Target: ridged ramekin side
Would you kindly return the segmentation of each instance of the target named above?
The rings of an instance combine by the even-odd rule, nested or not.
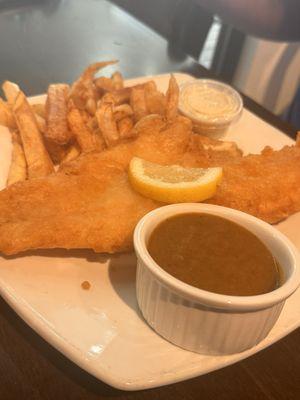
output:
[[[267,308],[259,310],[238,312],[212,308],[186,299],[181,295],[163,284],[144,264],[142,260],[138,259],[137,268],[137,297],[139,306],[145,319],[154,330],[169,341],[185,349],[199,353],[220,355],[240,352],[252,347],[261,341],[269,332],[279,317],[284,301]]]

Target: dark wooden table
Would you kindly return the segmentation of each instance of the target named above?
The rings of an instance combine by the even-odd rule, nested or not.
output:
[[[99,0],[63,0],[22,2],[1,0],[0,5],[0,80],[9,79],[18,82],[29,95],[44,92],[50,82],[71,82],[87,64],[96,60],[115,58],[120,59],[120,68],[126,77],[130,77],[174,71],[188,71],[197,76],[211,76],[209,72],[180,52],[168,52],[169,47],[167,41],[115,6],[107,2]],[[36,334],[16,315],[0,297],[0,400],[81,399],[89,400],[109,398],[124,399],[171,399],[175,400],[192,399],[274,399],[295,400],[300,398],[300,329],[294,332],[280,342],[240,363],[198,378],[166,387],[133,393],[118,391],[97,380],[75,365],[54,349]],[[270,123],[280,128],[293,137],[295,131],[249,99],[245,98],[246,106]]]

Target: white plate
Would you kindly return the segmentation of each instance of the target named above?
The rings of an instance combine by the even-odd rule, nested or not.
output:
[[[29,255],[16,257],[0,258],[0,291],[2,296],[27,323],[46,340],[66,356],[88,372],[114,387],[126,390],[136,390],[160,386],[198,376],[234,363],[251,355],[277,341],[299,326],[300,322],[300,289],[288,300],[278,321],[266,339],[256,347],[243,353],[227,356],[206,356],[188,352],[169,343],[159,336],[146,324],[138,310],[135,294],[135,259],[133,255],[119,255],[107,258],[89,251],[77,251],[49,250],[33,252]],[[270,144],[275,148],[279,148],[286,144],[292,144],[292,140],[245,109],[241,120],[228,131],[226,139],[235,140],[244,151],[257,152],[265,145]],[[1,163],[0,184],[4,185],[10,158],[10,141],[5,128],[0,127],[0,155]],[[300,226],[300,212],[277,226],[283,232],[300,248],[300,235],[296,228]],[[167,87],[168,75],[153,77],[162,91]],[[175,74],[179,83],[192,78],[184,74]],[[91,284],[91,290],[82,290],[81,283],[87,279]],[[129,81],[132,83],[141,82],[145,77]],[[33,98],[36,102],[42,98]]]

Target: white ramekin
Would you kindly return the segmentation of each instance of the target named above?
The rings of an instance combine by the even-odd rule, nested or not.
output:
[[[182,114],[192,120],[194,125],[194,131],[200,134],[208,136],[216,139],[224,136],[230,125],[238,120],[242,114],[243,106],[243,101],[239,93],[232,87],[219,81],[208,79],[197,79],[180,84],[180,91],[178,108],[181,113]],[[227,95],[231,100],[235,107],[229,112],[218,116],[200,115],[192,112],[191,108],[187,108],[187,106],[183,100],[183,95],[186,89],[190,87],[198,87],[211,88]]]
[[[255,345],[265,338],[275,323],[279,316],[285,301],[297,288],[300,282],[299,261],[299,254],[294,245],[281,233],[270,225],[248,214],[228,208],[200,203],[185,204],[166,205],[149,213],[140,220],[134,232],[134,245],[137,257],[137,277],[136,286],[138,303],[144,317],[151,327],[164,338],[181,347],[192,351],[207,354],[230,354],[243,351]],[[252,296],[231,296],[216,294],[196,288],[184,283],[167,273],[154,262],[147,250],[147,242],[152,231],[163,220],[171,216],[188,212],[209,213],[229,219],[243,226],[262,240],[273,254],[283,269],[284,277],[284,282],[278,289],[262,295]]]

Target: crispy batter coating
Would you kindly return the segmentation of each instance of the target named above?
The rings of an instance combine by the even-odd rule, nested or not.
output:
[[[191,121],[178,116],[173,123],[167,123],[161,116],[152,116],[141,123],[137,138],[127,140],[116,146],[98,153],[94,152],[82,155],[72,162],[63,164],[58,172],[47,177],[18,183],[0,192],[0,251],[6,254],[12,254],[29,249],[42,248],[91,248],[98,252],[113,253],[132,249],[132,234],[137,221],[149,211],[162,204],[143,197],[131,188],[127,176],[127,168],[132,156],[138,156],[162,164],[177,164],[202,167],[213,166],[224,166],[224,177],[215,196],[210,202],[236,208],[252,214],[272,223],[300,210],[300,146],[286,147],[279,151],[267,149],[260,155],[251,155],[243,157],[236,145],[208,139],[192,133]]]
[[[275,223],[286,218],[290,215],[300,210],[300,146],[286,146],[279,151],[265,150],[259,155],[250,155],[241,158],[224,166],[224,177],[220,186],[215,196],[209,202],[225,206],[247,212],[270,223]]]

